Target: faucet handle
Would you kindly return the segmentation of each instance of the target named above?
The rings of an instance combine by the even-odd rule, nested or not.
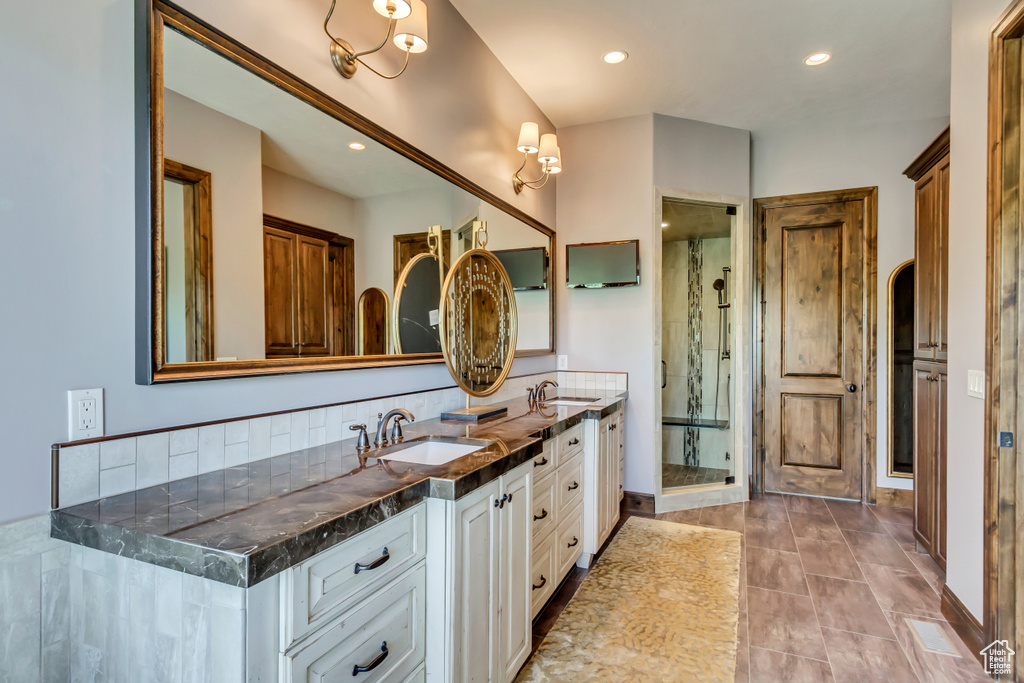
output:
[[[396,415],[393,420],[391,434],[391,442],[394,444],[401,443],[404,439],[400,423],[400,421],[405,418],[401,415]]]
[[[370,450],[369,440],[366,431],[366,424],[354,424],[349,427],[350,430],[359,432],[356,448],[357,452],[364,452]]]

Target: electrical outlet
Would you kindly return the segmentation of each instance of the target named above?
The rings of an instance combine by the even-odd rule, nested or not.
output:
[[[983,371],[977,370],[968,370],[968,397],[984,398],[985,386],[985,375]]]
[[[104,435],[104,413],[103,388],[75,390],[68,391],[68,436],[71,441],[100,437]]]
[[[557,370],[569,370],[568,356],[566,355],[558,355],[557,360]]]

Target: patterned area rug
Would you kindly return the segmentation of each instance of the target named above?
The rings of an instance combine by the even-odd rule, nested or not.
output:
[[[632,517],[625,522],[516,680],[520,683],[718,681],[733,681],[736,658],[741,534],[735,532]]]

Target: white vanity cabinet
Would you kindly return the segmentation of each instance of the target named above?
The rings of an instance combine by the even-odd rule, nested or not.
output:
[[[588,420],[584,422],[585,434],[583,458],[584,477],[583,510],[583,524],[584,544],[583,553],[578,563],[582,566],[588,566],[619,520],[621,457],[619,419],[621,410],[598,421]]]
[[[427,660],[427,681],[438,682],[506,683],[513,680],[530,653],[532,643],[530,574],[531,550],[532,462],[527,462],[492,482],[454,502],[431,499],[428,503],[431,546],[428,559],[428,628],[431,635]]]

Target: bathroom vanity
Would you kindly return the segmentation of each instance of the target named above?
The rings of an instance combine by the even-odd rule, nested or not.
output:
[[[147,674],[133,666],[133,653],[160,646],[167,622],[179,619],[186,632],[179,640],[168,639],[168,658],[180,657],[183,680],[240,681],[512,681],[531,651],[531,621],[575,562],[588,563],[617,521],[621,470],[620,423],[626,392],[587,392],[591,405],[531,405],[525,400],[506,401],[508,416],[475,424],[430,420],[406,425],[404,443],[357,454],[353,438],[53,511],[50,535],[78,545],[87,580],[72,589],[73,620],[111,625],[102,639],[83,628],[76,667],[119,666],[131,676]],[[401,451],[424,444],[464,444],[478,449],[436,466],[402,462]]]

